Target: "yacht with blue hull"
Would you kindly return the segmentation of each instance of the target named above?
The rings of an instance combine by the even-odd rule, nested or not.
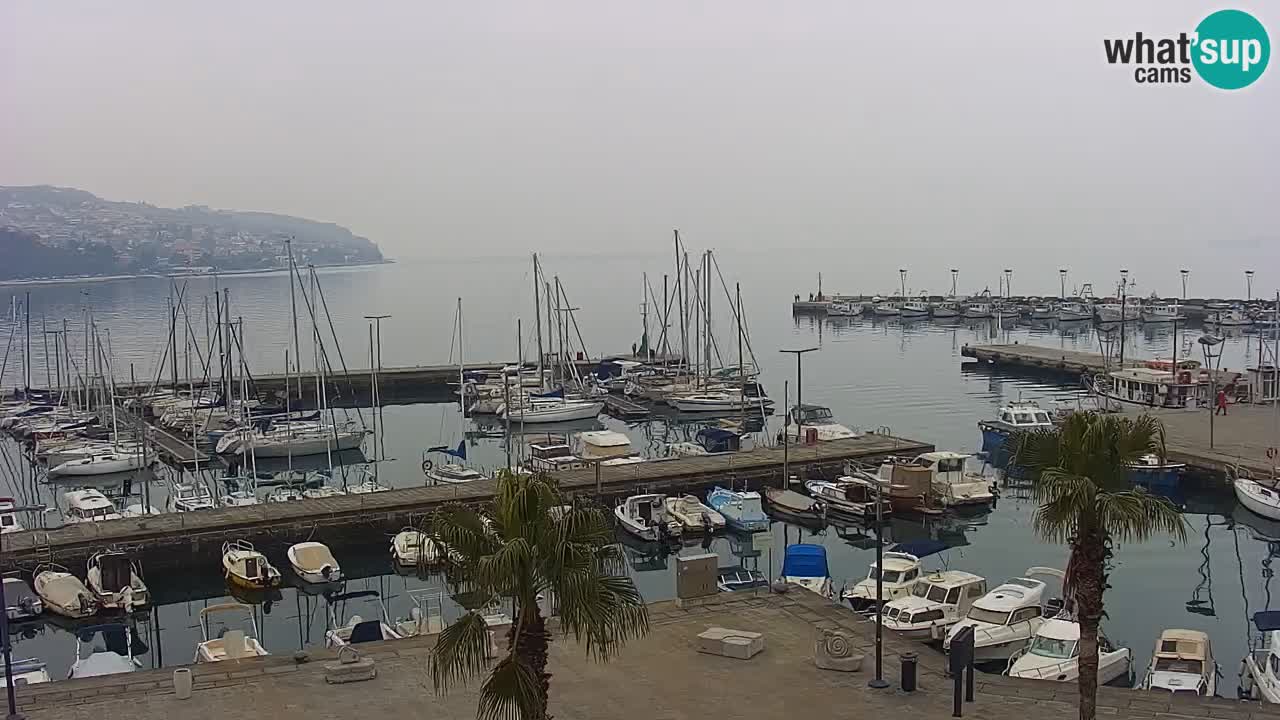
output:
[[[1154,454],[1146,454],[1135,462],[1127,464],[1128,474],[1130,481],[1137,485],[1149,488],[1174,488],[1178,487],[1186,467],[1185,463],[1171,462]]]
[[[978,421],[983,437],[982,450],[986,452],[993,465],[1002,466],[1007,464],[1013,451],[1008,442],[1009,438],[1020,432],[1032,432],[1053,429],[1053,423],[1049,413],[1034,402],[1019,401],[1001,407],[995,419]]]

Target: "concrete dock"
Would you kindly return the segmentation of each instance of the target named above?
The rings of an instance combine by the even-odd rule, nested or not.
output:
[[[95,552],[108,547],[127,547],[138,553],[148,568],[179,564],[220,552],[221,544],[229,539],[264,540],[295,538],[340,543],[417,524],[434,509],[449,501],[478,502],[494,497],[496,480],[482,480],[464,484],[406,488],[384,492],[216,509],[68,525],[54,529],[6,533],[0,570],[31,569],[40,562],[56,562],[69,566],[79,565]],[[702,490],[718,485],[755,488],[782,483],[784,448],[770,447],[735,453],[665,459],[557,473],[556,477],[566,494],[612,496],[641,490],[673,493]],[[789,448],[790,473],[802,477],[834,477],[842,472],[847,462],[875,462],[889,455],[914,455],[934,449],[931,444],[887,435],[869,434],[860,437]]]
[[[1036,372],[1076,376],[1104,373],[1107,369],[1103,354],[1058,348],[1052,348],[1015,343],[990,345],[964,345],[961,349],[961,355],[996,367],[1018,369]],[[1126,360],[1125,366],[1138,366],[1142,360]]]
[[[1210,444],[1210,412],[1208,408],[1193,411],[1133,408],[1125,411],[1131,415],[1150,413],[1163,423],[1166,434],[1166,444],[1170,460],[1183,463],[1205,474],[1226,476],[1239,467],[1255,478],[1280,477],[1280,417],[1272,406],[1256,404],[1234,404],[1229,406],[1227,415],[1213,417],[1213,440]]]
[[[944,656],[929,647],[884,633],[884,676],[891,687],[879,690],[867,687],[873,673],[874,625],[847,609],[806,591],[794,589],[785,594],[731,593],[681,607],[675,602],[651,604],[649,635],[625,645],[609,663],[592,662],[582,647],[558,632],[552,620],[548,672],[552,674],[549,713],[560,720],[698,720],[719,715],[744,720],[773,720],[807,714],[833,718],[913,718],[935,720],[952,717],[952,681],[943,674]],[[469,720],[477,715],[478,682],[438,697],[432,690],[426,666],[434,637],[362,644],[359,651],[374,662],[375,678],[348,684],[327,684],[324,665],[336,659],[332,651],[311,651],[305,663],[286,655],[191,666],[194,690],[190,699],[179,700],[173,692],[173,668],[18,687],[18,709],[30,720],[97,720],[126,712],[131,720],[210,720],[232,717],[268,717],[279,720],[358,717]],[[1076,717],[1076,685],[978,674],[974,702],[963,705],[965,717],[1004,720]],[[1216,698],[1186,697],[1105,687],[1098,692],[1098,716],[1120,718],[1219,718],[1231,720],[1276,720],[1280,714],[1273,706]],[[748,661],[698,653],[696,635],[713,626],[763,633],[766,648]],[[860,671],[848,673],[818,669],[814,663],[815,643],[827,629],[846,633],[855,652],[868,655]],[[899,657],[907,651],[919,654],[918,690],[910,693],[900,690]]]

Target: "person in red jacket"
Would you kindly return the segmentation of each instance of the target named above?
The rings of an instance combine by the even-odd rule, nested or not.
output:
[[[1215,414],[1227,415],[1227,395],[1225,390],[1219,390],[1216,399],[1216,404],[1217,408]]]

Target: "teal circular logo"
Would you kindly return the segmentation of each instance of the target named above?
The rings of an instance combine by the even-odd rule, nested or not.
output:
[[[1256,81],[1266,69],[1270,54],[1269,37],[1263,25],[1250,14],[1239,10],[1220,10],[1204,18],[1196,28],[1197,38],[1192,60],[1196,71],[1205,82],[1220,89],[1234,90],[1246,87]]]

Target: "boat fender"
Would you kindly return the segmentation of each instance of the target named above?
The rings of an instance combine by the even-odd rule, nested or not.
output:
[[[424,473],[429,473],[433,467],[433,462],[429,459],[424,459],[421,466]]]

